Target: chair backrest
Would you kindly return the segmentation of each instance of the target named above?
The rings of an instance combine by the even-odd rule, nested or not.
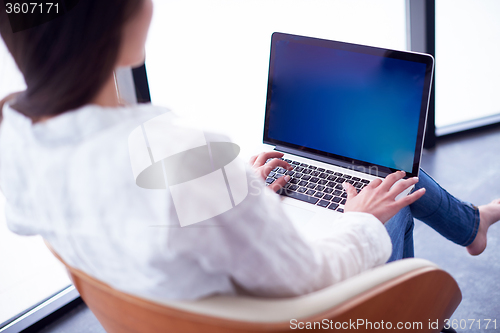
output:
[[[311,313],[298,308],[302,304],[308,304],[307,296],[280,300],[259,299],[248,302],[238,300],[242,297],[233,297],[234,303],[226,296],[224,302],[217,302],[218,296],[200,301],[202,307],[177,306],[172,301],[169,306],[119,291],[75,268],[69,266],[49,247],[54,254],[65,265],[76,288],[85,302],[108,333],[123,333],[127,332],[156,333],[161,332],[212,333],[289,332],[298,322],[334,325],[345,325],[355,322],[360,324],[357,331],[367,331],[376,330],[383,320],[385,327],[389,321],[395,330],[397,323],[413,325],[409,331],[428,332],[439,332],[445,322],[452,314],[461,301],[461,293],[455,280],[447,273],[431,263],[422,265],[426,261],[414,259],[418,264],[414,269],[405,269],[406,273],[400,274],[345,300],[343,295],[340,303],[332,299],[333,306]],[[261,304],[265,312],[278,311],[288,303],[292,304],[292,313],[306,313],[305,317],[296,318],[284,316],[282,319],[261,321],[257,319],[240,318],[236,315],[225,316],[212,307],[225,307],[228,313],[234,312],[231,307],[244,307],[250,304],[248,311],[253,311]],[[333,288],[328,297],[335,298],[339,288]],[[439,327],[429,326],[430,322],[435,322],[439,321]],[[321,291],[314,297],[321,300]]]

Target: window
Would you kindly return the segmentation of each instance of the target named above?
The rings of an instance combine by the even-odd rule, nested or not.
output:
[[[500,2],[496,0],[436,0],[436,127],[440,133],[440,128],[485,117],[500,115],[500,63],[498,60],[500,56],[500,22],[498,18],[500,14]]]
[[[3,267],[0,271],[0,331],[13,320],[52,296],[69,287],[71,283],[62,265],[51,254],[40,237],[25,237],[16,235],[8,230],[5,219],[5,198],[0,193],[0,267]],[[7,94],[25,89],[25,84],[22,76],[0,37],[0,99],[4,98]]]
[[[271,35],[275,31],[396,49],[406,49],[406,11],[405,0],[355,0],[351,1],[329,0],[247,0],[243,1],[225,0],[206,1],[202,0],[156,0],[153,21],[146,49],[147,57],[146,65],[153,104],[170,107],[176,113],[199,122],[203,127],[227,134],[244,149],[261,143],[266,98],[269,55]]]

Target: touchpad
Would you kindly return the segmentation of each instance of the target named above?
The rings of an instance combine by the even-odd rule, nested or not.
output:
[[[308,240],[312,241],[323,238],[328,234],[329,234],[334,226],[334,221],[343,215],[342,214],[326,209],[320,211],[316,210],[314,211],[292,205],[291,204],[283,203],[284,210],[298,231]]]
[[[307,222],[311,220],[317,213],[317,212],[292,205],[285,203],[283,203],[285,212],[293,222],[298,221]]]

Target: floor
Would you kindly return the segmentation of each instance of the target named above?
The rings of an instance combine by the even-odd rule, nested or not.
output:
[[[446,240],[418,220],[415,229],[415,253],[417,257],[428,259],[436,263],[451,274],[457,281],[463,293],[463,300],[451,319],[462,325],[457,332],[493,332],[500,331],[500,284],[496,281],[500,274],[500,223],[490,229],[487,250],[479,257],[470,257],[465,249]],[[425,151],[423,155],[423,168],[451,193],[467,201],[480,205],[488,202],[500,196],[500,127],[448,138],[440,140],[436,149]],[[68,333],[93,332],[100,333],[104,331],[93,315],[83,303],[37,332],[45,333]],[[487,318],[492,320],[486,330]],[[493,326],[496,319],[496,330]]]
[[[433,261],[451,274],[457,281],[462,291],[463,300],[451,319],[462,321],[462,328],[467,324],[467,328],[458,330],[464,332],[500,332],[500,284],[497,279],[500,275],[500,223],[490,229],[488,235],[488,244],[484,253],[477,257],[471,257],[466,250],[446,240],[424,224],[417,222],[415,233],[415,256]],[[448,138],[439,142],[438,147],[432,151],[424,152],[422,168],[428,172],[445,188],[451,193],[463,200],[479,205],[487,203],[500,196],[500,128],[497,127],[486,131],[464,135],[457,138]],[[496,320],[496,329],[493,328],[493,321],[486,330],[487,319]]]

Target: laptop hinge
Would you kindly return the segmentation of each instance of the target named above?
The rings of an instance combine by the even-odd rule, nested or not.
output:
[[[345,161],[312,153],[297,149],[281,146],[276,145],[275,150],[280,152],[287,153],[314,160],[334,165],[340,167],[359,172],[379,177],[384,178],[392,172],[389,171],[385,171],[374,165],[366,167],[368,166],[357,165],[353,162],[350,163]]]

